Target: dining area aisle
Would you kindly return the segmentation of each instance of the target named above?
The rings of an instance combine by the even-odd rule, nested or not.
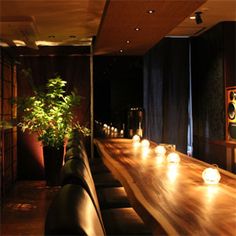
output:
[[[29,181],[25,180],[23,181],[17,181],[13,188],[10,192],[8,197],[5,202],[2,202],[1,221],[1,228],[0,235],[5,236],[33,235],[32,236],[44,235],[44,223],[48,208],[52,200],[55,196],[60,188],[61,187],[47,187],[45,181],[39,180]]]

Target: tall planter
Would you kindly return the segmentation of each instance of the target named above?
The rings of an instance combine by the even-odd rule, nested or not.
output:
[[[60,177],[63,160],[64,152],[64,148],[63,146],[58,149],[54,147],[46,146],[44,146],[43,149],[44,164],[45,172],[46,185],[49,186],[59,186],[60,184]]]

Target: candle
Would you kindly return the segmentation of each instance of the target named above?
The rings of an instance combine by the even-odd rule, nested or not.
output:
[[[202,177],[205,183],[208,184],[218,184],[221,178],[221,176],[217,168],[213,168],[209,167],[211,168],[206,168],[202,173]]]
[[[170,152],[172,153],[168,154],[167,159],[168,162],[171,163],[176,163],[176,164],[180,162],[180,158],[178,154],[174,152]]]
[[[140,136],[138,135],[134,135],[132,139],[133,143],[140,142]]]
[[[155,153],[158,155],[165,155],[166,151],[166,148],[163,146],[160,145],[155,148]]]
[[[149,148],[150,144],[150,143],[147,139],[143,139],[141,142],[142,149],[143,148]]]

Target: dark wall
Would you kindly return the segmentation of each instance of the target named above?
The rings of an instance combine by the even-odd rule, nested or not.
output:
[[[224,32],[224,74],[226,87],[231,87],[236,85],[236,22],[227,22],[223,24]]]
[[[165,38],[145,55],[144,60],[144,108],[146,113],[145,134],[148,138],[157,142],[158,143],[171,143],[176,144],[178,150],[186,153],[187,149],[187,138],[188,116],[189,76],[189,56],[188,52],[189,44],[188,39],[177,39]]]
[[[94,59],[94,116],[96,120],[108,123],[109,124],[111,123],[118,128],[121,128],[122,123],[126,123],[127,110],[131,107],[142,107],[142,103],[143,97],[142,98],[143,82],[143,70],[142,57],[126,56],[95,56]]]
[[[225,22],[217,25],[208,31],[197,37],[192,39],[192,80],[193,102],[193,109],[194,141],[193,146],[194,156],[207,162],[218,164],[221,168],[226,168],[226,161],[225,146],[216,144],[225,140],[225,124],[226,120],[225,109],[225,86],[231,86],[236,85],[235,68],[235,27],[236,23],[230,22]]]

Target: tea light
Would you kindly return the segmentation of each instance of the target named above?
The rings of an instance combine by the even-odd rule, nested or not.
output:
[[[150,144],[150,143],[147,139],[143,139],[141,142],[142,149],[143,148],[149,148]]]
[[[132,139],[133,143],[138,142],[140,142],[140,136],[138,135],[134,135]]]
[[[163,146],[160,145],[155,148],[155,153],[158,155],[163,155],[161,156],[165,155],[166,151],[166,148]]]
[[[206,168],[202,173],[202,177],[203,179],[206,184],[218,184],[221,178],[221,176],[217,168],[218,167],[214,168],[209,167],[211,168]]]
[[[168,162],[171,163],[176,163],[176,164],[180,162],[180,158],[178,154],[174,152],[170,152],[172,153],[168,154],[167,159]]]

